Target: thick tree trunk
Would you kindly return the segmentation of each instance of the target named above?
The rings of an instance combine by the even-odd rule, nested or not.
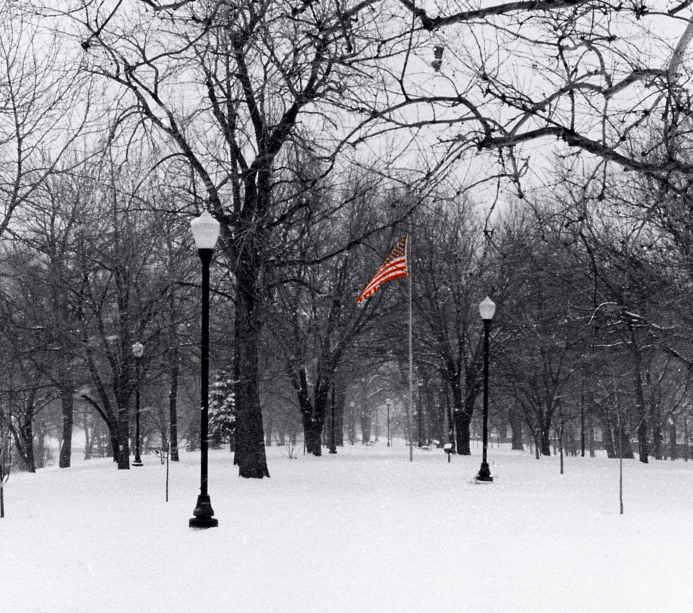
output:
[[[365,407],[361,405],[359,413],[359,423],[362,435],[361,436],[361,440],[362,444],[370,443],[371,437],[371,418],[370,411]]]
[[[676,424],[672,422],[669,432],[669,456],[672,461],[677,459],[678,455],[677,451],[677,433]]]
[[[18,434],[15,430],[15,432],[19,436],[14,440],[17,444],[17,450],[28,472],[32,473],[36,473],[36,466],[33,443],[33,428],[32,419],[29,418],[21,424]]]
[[[316,456],[322,456],[322,439],[323,423],[316,419],[306,418],[308,419],[304,419],[304,439],[307,453]]]
[[[663,447],[664,439],[661,422],[659,420],[652,424],[652,454],[655,460],[661,460],[663,456]]]
[[[602,414],[601,420],[602,428],[602,441],[606,451],[608,458],[612,459],[618,457],[615,447],[614,437],[613,435],[615,430],[611,420]]]
[[[60,448],[59,463],[59,468],[65,468],[70,467],[72,448],[72,439],[74,415],[74,411],[73,390],[72,386],[67,386],[63,385],[60,389],[62,416],[62,439]]]
[[[511,446],[512,450],[524,451],[522,421],[519,415],[515,411],[511,410],[509,414],[509,418],[511,430]]]
[[[471,416],[462,411],[455,410],[453,415],[455,426],[455,433],[457,444],[457,454],[462,455],[471,455],[471,448],[470,444],[471,434],[470,428],[471,422]]]
[[[540,449],[541,455],[546,456],[551,456],[551,444],[550,427],[550,423],[545,423],[541,425],[540,436]]]
[[[623,459],[634,459],[634,454],[629,435],[627,427],[623,424],[622,424],[619,431],[617,427],[616,437],[620,436],[621,442],[621,446],[620,446]]]
[[[471,432],[470,428],[474,405],[475,395],[468,394],[463,400],[462,390],[457,377],[448,378],[452,394],[453,410],[453,419],[455,428],[456,448],[457,455],[471,455]]]
[[[235,367],[237,374],[237,414],[235,440],[235,455],[234,462],[239,466],[239,476],[246,478],[260,478],[270,477],[266,460],[263,423],[258,384],[259,380],[258,352],[259,334],[259,318],[256,312],[256,296],[258,270],[250,261],[241,261],[237,269],[238,289],[238,299],[236,304],[235,349]]]
[[[647,421],[645,419],[641,419],[637,430],[638,438],[638,450],[640,463],[649,463],[649,454],[648,431]]]

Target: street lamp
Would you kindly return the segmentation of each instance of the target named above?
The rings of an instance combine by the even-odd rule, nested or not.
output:
[[[390,427],[390,415],[391,403],[391,399],[387,398],[389,399],[386,399],[387,413],[387,446],[389,447],[391,446]]]
[[[191,222],[191,228],[202,264],[201,339],[200,365],[201,369],[200,389],[201,393],[201,414],[200,437],[201,459],[201,485],[196,507],[193,512],[194,517],[189,520],[189,526],[195,528],[208,528],[218,526],[218,520],[213,517],[214,513],[208,493],[208,396],[209,374],[209,271],[211,261],[220,230],[220,224],[207,210]]]
[[[490,325],[494,315],[496,306],[490,298],[486,297],[479,305],[480,314],[484,324],[483,369],[484,382],[483,399],[483,428],[482,432],[483,442],[482,463],[478,474],[475,480],[485,482],[493,482],[487,460],[488,432],[488,380],[489,358],[489,337]]]
[[[136,371],[136,416],[135,457],[133,464],[133,466],[141,466],[143,465],[140,454],[140,360],[143,355],[144,347],[140,342],[137,342],[132,345],[132,350],[135,357]]]

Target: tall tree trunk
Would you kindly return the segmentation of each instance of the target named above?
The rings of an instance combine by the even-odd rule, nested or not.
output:
[[[60,448],[59,463],[59,468],[65,468],[70,467],[72,448],[72,441],[74,414],[73,386],[63,384],[60,388],[61,405],[62,413],[62,439]],[[88,435],[85,429],[85,435],[88,440]]]
[[[45,445],[45,423],[39,420],[37,424],[36,435],[36,446],[34,455],[35,459],[35,464],[37,469],[45,467],[46,450]]]
[[[24,420],[20,426],[19,431],[14,430],[16,446],[18,452],[28,472],[32,473],[36,473],[36,466],[33,443],[33,426],[32,419],[29,418]]]
[[[84,460],[88,460],[91,459],[93,450],[94,433],[97,421],[95,419],[95,425],[91,432],[90,431],[88,420],[88,412],[85,406],[82,413],[83,419],[83,427],[85,439],[84,456]]]
[[[362,433],[361,440],[362,444],[370,443],[371,437],[371,417],[369,409],[363,404],[360,408],[358,415],[360,428]]]
[[[639,424],[637,429],[639,453],[639,461],[647,464],[649,460],[648,427],[647,412],[644,394],[641,370],[641,353],[635,338],[635,331],[631,328],[631,343],[630,345],[633,357],[633,380],[636,406],[635,411]]]
[[[588,439],[589,457],[593,458],[595,457],[594,430],[591,417],[588,417]]]
[[[657,420],[652,425],[652,454],[655,460],[661,460],[663,456],[663,448],[664,438],[661,421]]]
[[[671,461],[676,460],[678,456],[677,449],[677,431],[676,424],[674,421],[671,425],[669,432],[669,454]]]
[[[612,459],[618,457],[614,442],[614,428],[610,420],[603,416],[602,419],[602,439],[608,458]]]
[[[334,419],[335,435],[335,442],[336,446],[344,446],[344,418],[346,399],[346,386],[343,385],[339,379],[335,379],[335,415]]]
[[[179,351],[177,339],[174,339],[174,343],[171,349],[170,368],[169,410],[170,461],[179,462],[178,439],[177,404],[178,397],[179,375],[180,366],[179,363]]]
[[[541,455],[546,456],[551,456],[551,446],[550,425],[542,424],[540,432],[540,449]]]
[[[318,457],[322,455],[322,436],[323,424],[319,420],[309,417],[304,419],[304,439],[307,453]]]
[[[522,421],[517,412],[511,409],[509,413],[509,418],[511,430],[512,442],[511,446],[512,450],[516,450],[520,451],[524,450]]]
[[[617,427],[616,437],[620,437],[620,441],[621,457],[624,459],[634,459],[634,454],[627,426],[621,422],[620,429]]]
[[[457,442],[457,453],[460,455],[471,455],[471,447],[470,443],[471,437],[471,432],[470,428],[471,424],[471,416],[462,411],[455,410],[454,414],[453,414],[455,426],[455,434]]]
[[[265,451],[263,423],[258,384],[259,380],[258,350],[260,326],[260,319],[257,312],[256,295],[258,282],[259,268],[253,264],[252,259],[246,252],[254,247],[250,245],[243,250],[236,272],[238,283],[238,299],[236,304],[235,349],[235,367],[237,367],[237,414],[235,438],[235,455],[234,462],[239,466],[239,476],[246,478],[260,478],[269,477]]]
[[[272,447],[272,436],[274,428],[274,424],[275,418],[274,411],[267,411],[264,416],[264,422],[265,444],[266,447]]]
[[[456,448],[457,455],[471,455],[471,433],[470,429],[474,398],[470,398],[469,395],[463,399],[462,391],[458,377],[449,375],[448,380],[452,394],[453,410],[453,419],[455,428]]]

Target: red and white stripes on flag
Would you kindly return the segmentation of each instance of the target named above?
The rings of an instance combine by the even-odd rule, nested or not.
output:
[[[398,242],[376,274],[363,291],[357,300],[357,303],[371,296],[378,291],[380,285],[386,282],[407,276],[407,244],[408,234]]]

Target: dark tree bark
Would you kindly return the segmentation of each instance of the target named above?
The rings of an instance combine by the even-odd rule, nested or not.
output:
[[[614,442],[613,431],[614,433],[614,428],[608,416],[602,411],[600,416],[602,435],[602,441],[608,458],[612,459],[618,457]]]
[[[34,451],[34,438],[32,418],[28,418],[22,418],[18,427],[11,426],[11,430],[15,441],[15,448],[17,453],[27,472],[36,473],[36,465]]]
[[[270,411],[265,414],[263,418],[264,422],[265,447],[272,447],[272,438],[274,430],[274,413]]]
[[[177,408],[180,364],[179,363],[179,350],[177,340],[174,340],[174,344],[171,348],[170,366],[169,411],[170,460],[175,462],[179,461],[178,440],[178,429]]]
[[[335,440],[336,446],[344,446],[344,421],[346,398],[346,386],[339,380],[335,379],[335,431]]]
[[[670,427],[669,432],[669,455],[671,460],[676,460],[678,456],[677,441],[677,431],[676,424],[677,423],[673,422]]]
[[[237,402],[236,406],[237,412],[234,462],[239,468],[239,476],[246,478],[262,478],[270,476],[267,464],[264,443],[264,431],[259,392],[259,369],[258,354],[260,323],[256,295],[258,284],[259,266],[251,261],[253,257],[247,252],[255,248],[254,241],[249,239],[250,244],[243,251],[244,255],[237,269],[238,285],[238,302],[236,311],[235,344],[235,358]]]
[[[65,468],[70,467],[72,448],[72,440],[74,413],[73,387],[64,385],[60,387],[60,392],[62,415],[62,439],[60,448],[59,463],[59,468]],[[87,439],[85,446],[88,446],[88,435],[85,430],[85,435]]]
[[[366,406],[368,401],[364,400],[359,407],[358,416],[359,424],[361,431],[361,443],[364,444],[371,442],[371,416],[370,407]]]
[[[96,422],[94,428],[90,430],[87,409],[86,411],[86,407],[83,411],[83,428],[85,439],[84,460],[88,460],[92,458],[94,438],[96,427]]]
[[[540,442],[540,451],[541,455],[546,456],[551,456],[551,418],[543,419],[540,425],[540,434],[539,438]]]
[[[633,380],[635,400],[635,411],[638,421],[637,435],[638,439],[639,461],[643,463],[648,463],[649,459],[648,425],[647,410],[644,393],[641,369],[642,365],[641,349],[636,342],[635,330],[631,327],[631,341],[630,345],[633,361]]]
[[[524,450],[522,421],[519,415],[512,409],[509,412],[509,418],[512,435],[511,449],[520,451]]]
[[[470,446],[471,434],[470,428],[471,422],[471,416],[464,411],[459,411],[455,410],[453,414],[455,426],[455,434],[457,442],[457,446],[456,450],[459,455],[471,455],[471,444]]]
[[[655,460],[662,460],[663,454],[664,435],[663,434],[661,421],[657,420],[656,422],[652,424],[652,454]]]

